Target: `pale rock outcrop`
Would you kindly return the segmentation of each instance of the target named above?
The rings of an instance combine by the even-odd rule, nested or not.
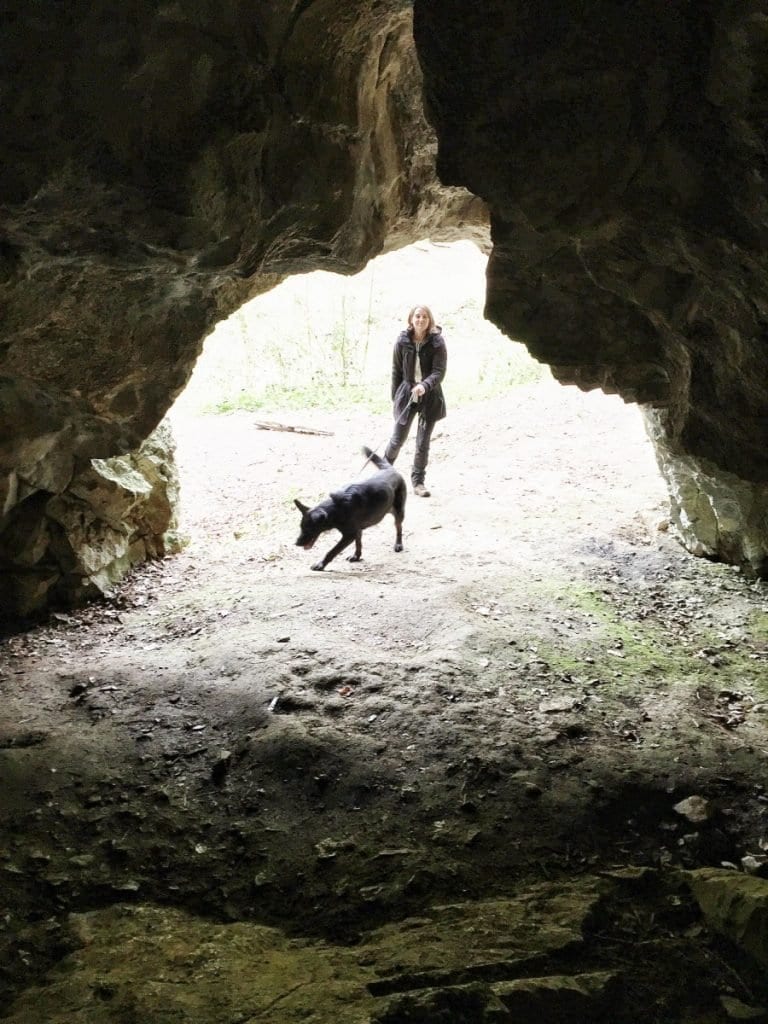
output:
[[[750,575],[765,577],[768,573],[768,484],[749,481],[719,468],[709,461],[677,453],[670,447],[662,413],[646,408],[644,417],[648,434],[653,442],[658,465],[667,485],[670,498],[670,525],[683,544],[693,555],[719,559],[741,567]]]
[[[178,549],[175,512],[178,498],[178,483],[173,456],[173,441],[169,426],[161,424],[136,452],[106,460],[92,459],[67,479],[59,481],[59,491],[30,486],[21,476],[21,487],[15,487],[16,498],[0,529],[0,607],[5,615],[27,616],[49,605],[66,605],[105,593],[132,567],[148,559],[161,557]]]
[[[768,881],[734,871],[711,868],[704,868],[687,873],[686,880],[709,926],[716,932],[725,936],[745,951],[764,967],[768,967]]]
[[[599,905],[602,884],[588,878],[571,883],[535,885],[512,897],[426,908],[423,914],[364,933],[351,947],[287,936],[282,931],[249,921],[221,925],[174,909],[143,905],[116,905],[73,917],[71,923],[78,948],[46,977],[23,993],[7,1014],[8,1024],[108,1024],[128,1018],[150,1022],[176,1020],[191,1024],[230,1024],[235,1020],[313,1020],[352,1024],[367,1021],[388,1024],[449,1019],[495,1022],[592,1021],[604,1014],[619,977],[612,971],[538,974],[548,960],[581,945],[588,914]]]

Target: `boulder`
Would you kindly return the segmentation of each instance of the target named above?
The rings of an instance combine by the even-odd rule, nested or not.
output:
[[[751,875],[711,868],[706,868],[686,873],[687,882],[708,924],[712,930],[725,936],[740,947],[764,967],[768,967],[768,881]]]
[[[86,598],[105,594],[130,568],[150,558],[159,558],[179,548],[175,533],[178,481],[175,468],[173,439],[169,426],[164,423],[133,453],[108,459],[91,459],[69,479],[68,487],[57,495],[34,489],[26,499],[16,502],[0,525],[0,563],[7,567],[0,579],[0,607],[7,616],[30,616],[51,605],[66,606],[80,603]]]

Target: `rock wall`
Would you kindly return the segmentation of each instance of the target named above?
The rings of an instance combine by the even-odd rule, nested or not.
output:
[[[217,321],[291,273],[317,269],[356,272],[373,254],[423,238],[488,237],[484,204],[462,188],[443,188],[434,174],[436,139],[424,118],[409,3],[324,0],[310,3],[187,0],[161,6],[130,0],[117,9],[92,0],[40,7],[10,0],[3,18],[4,46],[11,58],[2,65],[0,124],[8,158],[0,165],[0,194],[4,201],[0,244],[0,495],[2,548],[12,567],[18,519],[44,533],[43,513],[52,495],[72,491],[77,466],[133,451],[153,430],[188,379],[204,339]],[[65,601],[81,596],[64,585],[69,576],[64,564],[47,591]],[[6,573],[0,575],[0,609],[20,606]],[[31,554],[29,546],[17,555],[26,572]]]
[[[752,576],[768,577],[767,535],[768,483],[757,483],[720,469],[708,460],[681,454],[670,447],[663,410],[647,408],[645,412],[646,429],[654,445],[658,465],[670,493],[670,523],[677,536],[693,555],[722,560],[741,567]]]
[[[661,410],[665,460],[751,484],[749,521],[761,521],[745,564],[762,565],[768,542],[761,485],[768,481],[766,108],[768,104],[768,6],[761,2],[667,0],[521,3],[496,0],[478,6],[452,0],[365,0],[274,0],[256,5],[240,0],[185,0],[160,6],[128,0],[117,9],[94,0],[42,6],[11,0],[3,7],[0,124],[6,152],[0,171],[0,501],[6,517],[24,500],[26,517],[36,517],[44,495],[65,493],[77,465],[131,452],[152,432],[189,377],[203,340],[218,320],[290,274],[319,268],[352,273],[377,253],[426,236],[486,238],[489,209],[493,247],[488,274],[487,316],[522,341],[565,382],[606,389]],[[738,545],[717,543],[708,554],[744,560]]]
[[[415,36],[425,73],[426,101],[439,137],[438,171],[443,181],[464,185],[487,201],[491,211],[493,249],[488,270],[487,316],[550,365],[560,381],[621,394],[627,400],[653,404],[657,412],[655,435],[664,444],[660,459],[668,480],[688,478],[689,486],[673,488],[683,540],[692,550],[759,568],[768,551],[765,485],[768,481],[768,195],[768,5],[764,1],[691,3],[685,0],[649,0],[629,5],[612,0],[584,3],[551,2],[534,5],[493,0],[471,11],[460,0],[415,0]],[[735,529],[713,531],[701,512],[702,502],[716,507],[727,494],[728,510],[719,515]],[[750,522],[750,539],[739,540],[740,524]]]

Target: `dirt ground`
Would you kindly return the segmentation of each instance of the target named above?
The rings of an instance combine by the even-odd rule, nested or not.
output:
[[[176,906],[221,921],[256,920],[293,934],[353,943],[361,931],[448,899],[476,899],[510,892],[535,881],[632,866],[656,869],[728,865],[760,871],[767,846],[768,589],[731,568],[689,557],[665,531],[665,492],[637,411],[614,399],[545,383],[451,413],[436,431],[428,477],[432,498],[408,497],[403,553],[395,553],[391,519],[365,533],[362,563],[337,559],[321,574],[309,566],[334,538],[308,553],[294,546],[299,520],[293,498],[312,504],[362,470],[361,444],[383,449],[389,420],[360,412],[284,414],[280,422],[330,434],[258,429],[256,414],[176,420],[186,545],[181,554],[138,570],[109,600],[5,637],[0,652],[2,810],[3,980],[6,999],[34,980],[68,950],[66,914],[123,901]],[[674,923],[639,918],[605,945],[605,957],[638,940],[674,942],[682,964],[689,917]],[[759,995],[728,951],[710,945],[698,951],[715,991],[724,987],[746,1001]],[[638,1020],[683,1020],[671,1007],[676,980]],[[702,797],[698,815],[681,801]],[[409,441],[397,467],[408,473]]]

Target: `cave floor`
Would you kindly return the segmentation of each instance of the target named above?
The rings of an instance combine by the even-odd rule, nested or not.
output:
[[[107,600],[4,637],[0,655],[2,808],[3,992],[9,1020],[38,1020],[12,1001],[26,987],[46,987],[46,973],[81,944],[70,917],[123,906],[181,911],[214,925],[255,921],[298,939],[350,946],[381,925],[428,913],[434,905],[508,897],[539,885],[589,878],[624,878],[625,888],[587,923],[579,970],[621,970],[624,991],[609,1020],[712,1022],[728,1019],[722,996],[754,1005],[768,996],[743,954],[709,931],[675,880],[682,869],[761,862],[768,847],[766,764],[768,760],[768,589],[728,567],[688,557],[664,529],[665,493],[635,408],[547,382],[450,414],[434,433],[429,500],[408,496],[403,553],[394,553],[391,519],[365,533],[361,564],[337,559],[322,574],[309,570],[313,556],[293,546],[299,526],[294,497],[311,504],[361,471],[360,444],[383,447],[390,422],[358,412],[282,414],[281,422],[331,434],[257,428],[257,414],[176,420],[186,545],[181,554],[138,570]],[[285,1009],[240,1019],[330,1020]],[[124,1020],[104,999],[84,1020]],[[236,1020],[235,1016],[154,1016],[145,1009],[142,1020]]]

